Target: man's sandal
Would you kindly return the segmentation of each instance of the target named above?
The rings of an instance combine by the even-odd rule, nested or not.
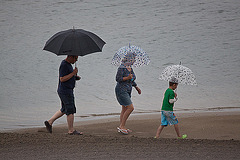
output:
[[[52,125],[50,125],[48,121],[45,121],[44,123],[48,132],[51,133],[52,133]]]
[[[83,135],[83,132],[80,132],[76,130],[75,130],[71,133],[67,133],[70,135]]]

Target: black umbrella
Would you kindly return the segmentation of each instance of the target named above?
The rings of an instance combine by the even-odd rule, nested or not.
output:
[[[68,55],[83,56],[92,53],[97,52],[101,52],[103,47],[106,43],[99,37],[93,33],[82,29],[70,29],[68,30],[62,31],[57,33],[50,38],[46,43],[43,50],[46,50],[54,53],[57,55]]]

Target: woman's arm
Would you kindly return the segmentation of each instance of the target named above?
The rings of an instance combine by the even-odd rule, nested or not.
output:
[[[135,86],[136,91],[137,89],[138,94],[141,94],[141,89],[137,86]]]
[[[123,77],[123,81],[129,80],[133,78],[133,75],[131,74],[130,73],[128,77]]]
[[[124,69],[122,68],[118,68],[118,70],[116,76],[116,81],[119,82],[120,82],[132,79],[133,76],[134,75],[130,74],[126,77],[124,77]]]

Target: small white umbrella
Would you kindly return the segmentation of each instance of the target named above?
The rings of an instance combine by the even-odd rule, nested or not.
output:
[[[180,64],[181,65],[172,65],[165,68],[162,72],[159,78],[160,79],[165,81],[169,81],[173,78],[175,78],[177,79],[179,84],[192,85],[197,85],[196,79],[192,71],[188,68]]]

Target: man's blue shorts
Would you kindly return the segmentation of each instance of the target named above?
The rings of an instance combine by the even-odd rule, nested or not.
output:
[[[173,125],[178,123],[178,120],[173,112],[174,111],[161,111],[161,124],[162,126]]]
[[[67,95],[58,93],[59,96],[61,101],[62,106],[61,111],[63,113],[67,115],[73,114],[76,113],[76,109],[74,99],[74,95],[68,94]]]

